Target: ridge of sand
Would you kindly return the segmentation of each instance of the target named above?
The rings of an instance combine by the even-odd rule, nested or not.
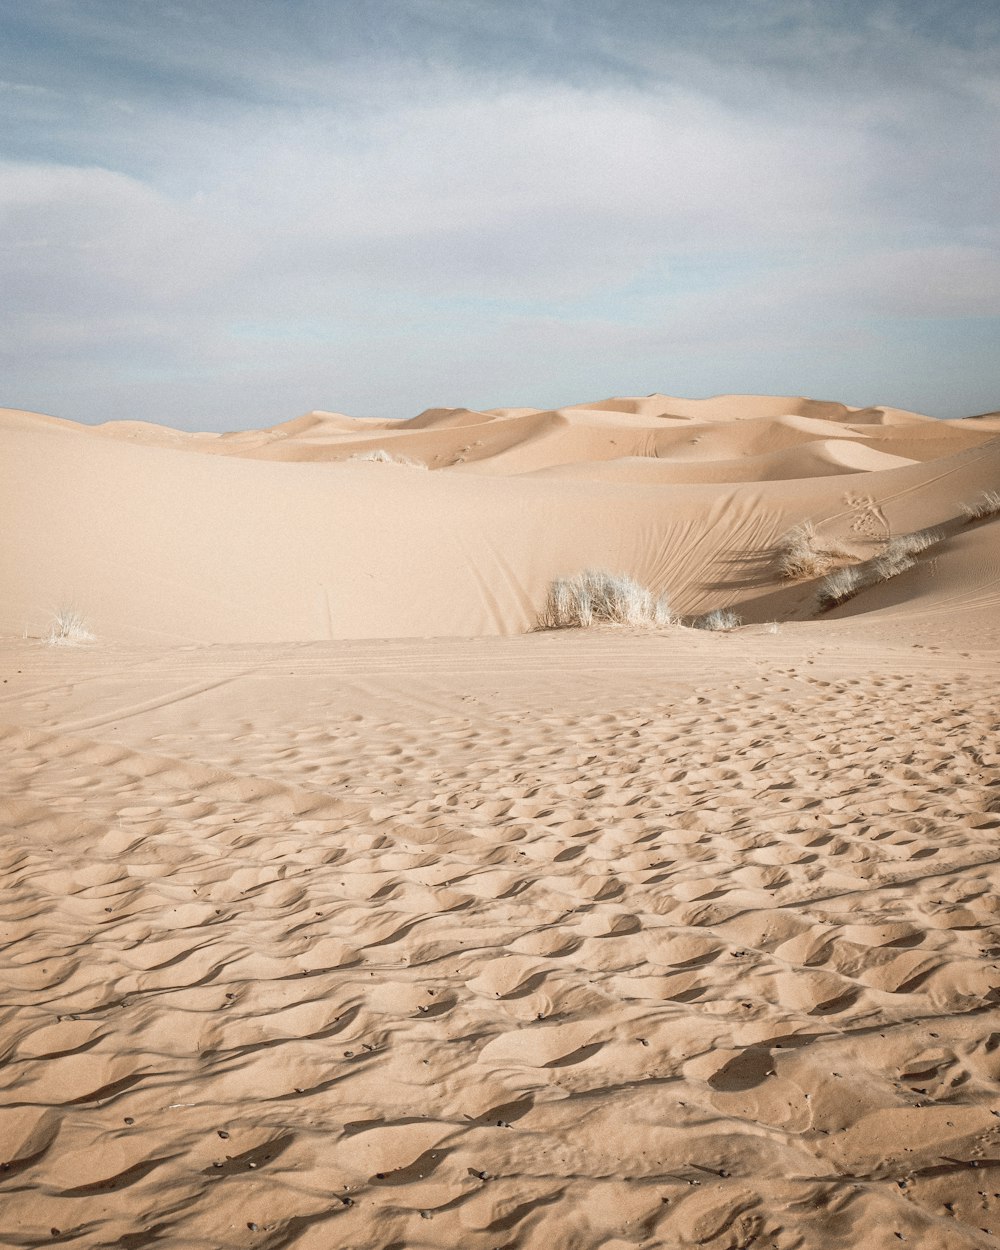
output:
[[[770,452],[745,455],[739,459],[701,458],[694,456],[632,456],[585,463],[572,462],[529,471],[531,475],[641,483],[707,483],[785,481],[834,475],[877,472],[917,463],[905,457],[886,453],[844,437],[836,440],[819,440]]]
[[[890,536],[957,520],[963,506],[1000,482],[1000,437],[974,424],[895,416],[889,425],[843,406],[796,401],[802,412],[773,414],[791,401],[748,396],[740,419],[729,419],[736,397],[704,401],[710,421],[662,416],[666,396],[550,411],[433,410],[421,423],[369,422],[317,411],[269,430],[223,436],[186,434],[133,423],[95,429],[19,412],[0,412],[0,526],[18,541],[0,548],[0,632],[43,636],[54,611],[74,607],[101,639],[204,642],[518,633],[530,627],[552,579],[593,566],[634,576],[687,615],[734,604],[748,621],[772,607],[791,620],[814,614],[815,585],[785,588],[778,576],[774,547],[789,528],[806,519],[873,554]],[[377,448],[430,469],[356,460]]]

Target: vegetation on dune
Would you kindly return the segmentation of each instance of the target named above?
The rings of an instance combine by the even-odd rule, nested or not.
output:
[[[821,537],[812,522],[807,520],[794,527],[780,539],[777,548],[778,571],[782,578],[788,580],[801,580],[823,576],[840,564],[859,562],[860,556],[849,547],[835,540]]]
[[[74,646],[95,640],[94,636],[88,627],[82,614],[74,608],[64,607],[53,612],[53,620],[45,640],[50,645]]]
[[[983,492],[974,500],[962,505],[962,510],[968,523],[1000,515],[1000,491],[988,490]]]
[[[545,605],[539,614],[536,627],[542,629],[578,628],[601,624],[612,624],[651,627],[667,626],[672,620],[666,596],[658,597],[630,577],[601,570],[587,570],[574,576],[557,579],[550,585]]]
[[[719,608],[694,619],[692,623],[693,628],[716,632],[727,632],[737,628],[742,624],[742,618],[733,610]]]
[[[867,561],[832,571],[820,584],[817,590],[817,603],[821,611],[828,611],[870,587],[890,580],[914,567],[917,563],[916,556],[940,542],[947,536],[944,529],[932,527],[898,537],[886,545],[879,555]]]

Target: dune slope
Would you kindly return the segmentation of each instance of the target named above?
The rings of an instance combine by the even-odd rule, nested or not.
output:
[[[0,414],[0,523],[13,540],[2,545],[0,631],[43,635],[53,611],[72,605],[104,640],[219,642],[518,633],[530,627],[551,579],[595,566],[634,576],[688,615],[736,602],[751,620],[755,602],[780,590],[771,553],[784,531],[807,518],[835,537],[859,539],[870,555],[893,534],[957,519],[963,502],[1000,482],[1000,437],[983,421],[941,422],[892,409],[851,410],[840,404],[770,397],[725,397],[697,402],[650,395],[553,411],[432,409],[409,421],[365,421],[319,412],[264,431],[198,436],[130,422],[92,428],[11,410]],[[389,463],[359,458],[386,452]]]

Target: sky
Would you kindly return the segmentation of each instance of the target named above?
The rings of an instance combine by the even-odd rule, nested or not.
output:
[[[0,403],[88,422],[133,418],[204,431],[269,426],[313,409],[405,418],[431,406],[549,407],[619,395],[801,394],[858,405],[887,404],[948,418],[1000,408],[1000,7],[989,0],[225,0],[0,0]]]

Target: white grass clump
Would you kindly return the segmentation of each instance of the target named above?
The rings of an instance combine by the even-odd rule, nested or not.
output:
[[[932,527],[902,535],[891,541],[881,553],[879,558],[918,554],[942,541],[947,535],[946,529],[939,527]]]
[[[935,526],[927,529],[900,536],[888,543],[879,555],[868,561],[835,570],[824,579],[817,590],[817,601],[821,610],[830,610],[871,586],[890,580],[916,566],[917,555],[940,542],[947,536],[946,531]]]
[[[666,596],[655,597],[650,591],[628,576],[599,570],[587,570],[572,577],[558,579],[550,585],[546,602],[538,618],[537,627],[542,629],[579,628],[603,623],[653,627],[669,625],[672,620]]]
[[[877,557],[861,566],[864,584],[869,585],[889,580],[915,566],[917,562],[914,557],[946,538],[945,530],[938,528],[929,528],[900,536],[889,543]]]
[[[94,636],[88,627],[82,614],[74,608],[63,607],[53,612],[53,621],[45,641],[48,645],[77,646],[94,640]]]
[[[693,628],[717,632],[727,632],[737,628],[742,624],[742,618],[732,610],[719,608],[695,619],[692,623]]]
[[[777,548],[778,569],[781,577],[788,580],[798,580],[822,576],[838,565],[847,562],[857,562],[859,558],[856,552],[835,540],[821,538],[811,521],[805,521],[786,533],[779,541]]]
[[[986,490],[976,499],[961,506],[968,523],[994,516],[1000,515],[1000,492],[992,490]]]
[[[391,453],[382,448],[378,448],[365,452],[359,452],[350,457],[351,461],[382,463],[388,463],[410,467],[427,469],[427,465],[408,457]]]
[[[834,571],[826,576],[817,589],[817,603],[822,610],[828,610],[850,599],[863,588],[861,575],[857,566],[849,566]]]

